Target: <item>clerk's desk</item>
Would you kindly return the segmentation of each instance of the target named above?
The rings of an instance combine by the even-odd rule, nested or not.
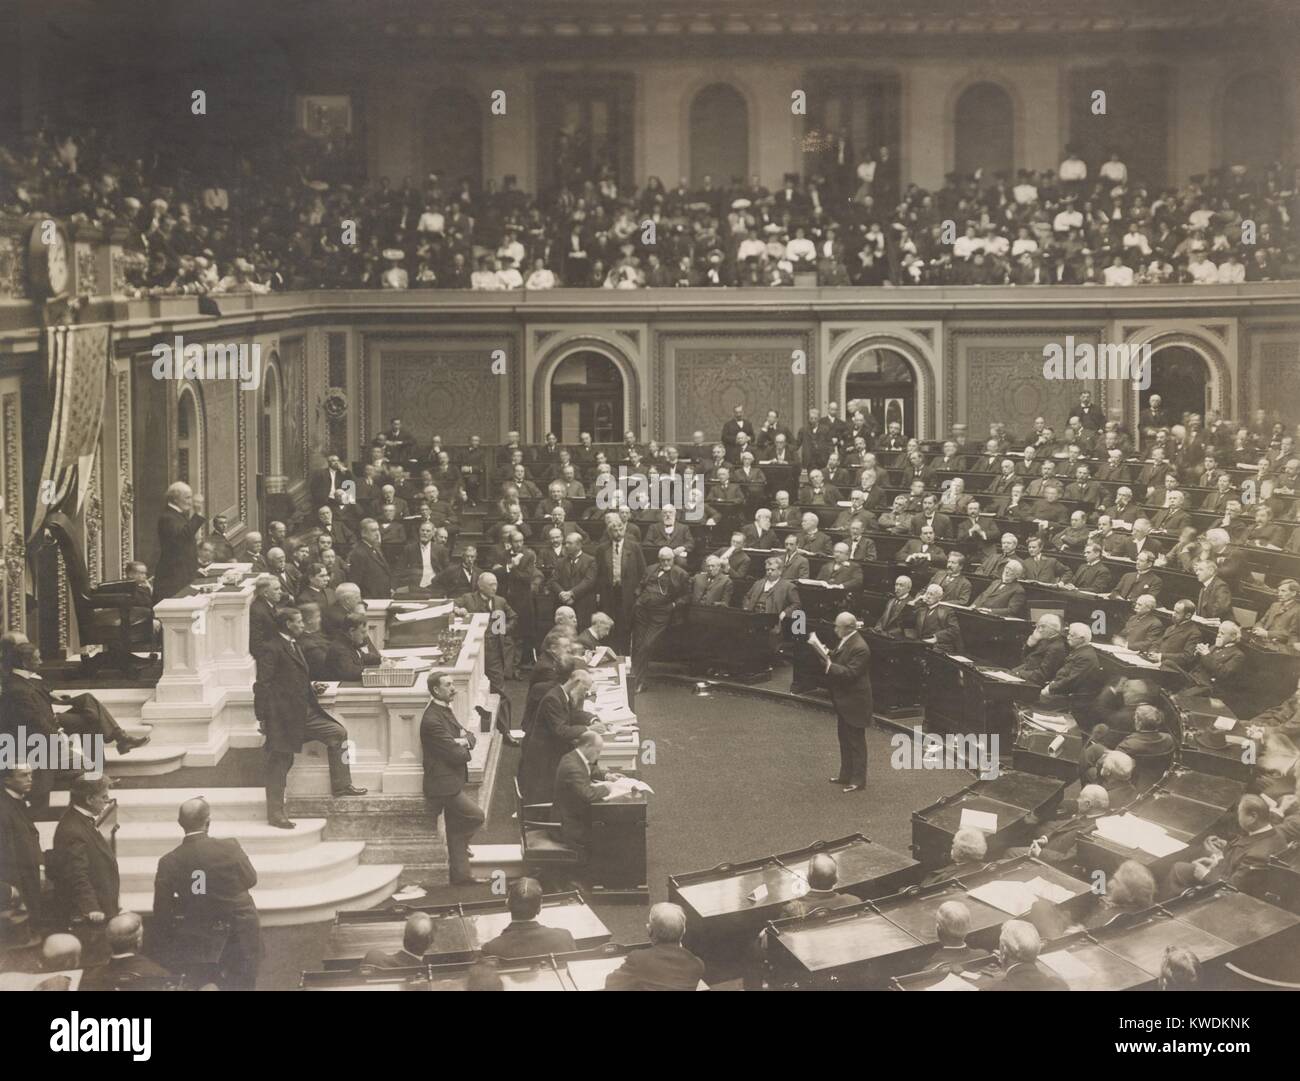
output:
[[[506,897],[483,901],[449,905],[404,905],[398,908],[337,912],[329,937],[328,954],[323,963],[326,970],[354,969],[360,965],[365,954],[372,949],[394,952],[401,949],[406,917],[418,912],[428,913],[433,920],[434,938],[425,959],[431,965],[471,960],[483,945],[500,934],[511,921]],[[546,895],[538,921],[545,926],[569,930],[578,946],[585,949],[607,943],[612,935],[578,892]]]
[[[621,966],[629,954],[651,946],[646,943],[629,946],[607,945],[593,949],[535,959],[501,962],[494,966],[506,991],[603,991],[608,975]],[[299,988],[310,991],[461,991],[466,989],[466,977],[475,962],[464,961],[455,963],[420,966],[405,969],[303,972]],[[695,990],[709,990],[702,981]]]
[[[1010,748],[1016,730],[1015,706],[1037,700],[1042,686],[1012,675],[1008,668],[995,665],[978,664],[965,653],[948,654],[932,649],[926,654],[924,692],[924,731],[928,733],[968,735],[998,735],[1001,751]]]
[[[1271,953],[1294,949],[1300,932],[1300,917],[1241,893],[1223,883],[1194,888],[1165,903],[1092,932],[1077,933],[1045,944],[1038,963],[1059,973],[1072,990],[1124,990],[1155,989],[1167,947],[1176,947],[1191,950],[1203,966],[1203,983],[1212,989],[1215,975],[1229,962],[1256,967]],[[944,971],[915,973],[895,979],[890,986],[897,990],[932,990],[949,975]],[[972,990],[981,990],[1002,973],[995,960],[972,963],[963,975]]]
[[[686,945],[705,958],[723,957],[748,944],[768,920],[772,919],[785,904],[807,894],[807,872],[812,857],[823,854],[834,858],[839,873],[835,890],[865,899],[891,893],[920,879],[921,867],[915,860],[872,842],[861,833],[833,840],[820,841],[802,849],[669,877],[669,899],[683,908],[687,919]]]
[[[718,669],[730,672],[750,672],[771,667],[777,659],[780,625],[777,616],[743,611],[738,607],[690,604],[681,606],[674,614],[666,632],[659,640],[656,659],[684,661],[699,669]],[[735,599],[736,604],[743,603],[743,597]]]
[[[941,955],[936,926],[936,912],[945,902],[958,901],[967,906],[971,920],[967,943],[977,949],[994,950],[1003,923],[1024,916],[1029,906],[1010,906],[1001,897],[1002,907],[977,895],[992,883],[1024,883],[1041,879],[1069,896],[1055,906],[1069,920],[1091,895],[1091,886],[1035,858],[1024,856],[981,867],[966,876],[920,889],[913,889],[856,906],[771,922],[766,938],[766,964],[771,982],[785,986],[863,989],[883,987],[891,977],[922,968]]]

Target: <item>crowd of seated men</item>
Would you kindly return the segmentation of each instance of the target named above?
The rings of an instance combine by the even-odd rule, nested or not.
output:
[[[1162,188],[1131,176],[1117,153],[1091,165],[1069,146],[1058,168],[990,176],[950,174],[936,192],[901,182],[888,147],[766,188],[759,177],[704,178],[698,186],[651,177],[639,188],[620,183],[612,168],[565,167],[563,146],[555,150],[559,184],[536,196],[519,189],[513,176],[483,185],[433,172],[422,181],[364,177],[355,147],[345,135],[319,139],[277,131],[242,150],[235,164],[132,154],[127,139],[92,130],[38,131],[0,150],[0,215],[26,219],[54,215],[76,223],[127,226],[127,280],[140,295],[213,294],[318,288],[547,289],[557,287],[791,286],[802,272],[824,285],[1205,284],[1294,278],[1299,270],[1291,173],[1279,162],[1260,175],[1238,165],[1194,177],[1180,188]]]

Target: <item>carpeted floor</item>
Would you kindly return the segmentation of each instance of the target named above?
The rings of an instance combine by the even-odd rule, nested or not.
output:
[[[972,778],[964,772],[891,770],[889,731],[868,731],[869,771],[866,791],[847,795],[827,782],[839,766],[834,716],[829,711],[741,693],[716,691],[698,698],[689,687],[662,680],[636,700],[643,738],[653,740],[653,763],[643,764],[640,775],[655,791],[649,808],[648,871],[652,902],[667,898],[667,876],[806,846],[812,842],[860,832],[886,847],[906,855],[911,837],[910,813],[964,786]],[[318,968],[329,926],[269,930],[260,987],[294,988],[303,968]],[[478,843],[514,843],[517,839],[509,780],[517,767],[518,750],[504,747],[487,826],[475,839]],[[597,911],[618,942],[644,941],[644,906],[606,903]],[[428,898],[436,904],[482,899],[487,888],[438,889]],[[523,684],[510,687],[516,717],[522,708]]]

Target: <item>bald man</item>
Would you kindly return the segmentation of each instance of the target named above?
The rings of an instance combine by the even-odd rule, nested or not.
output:
[[[667,544],[660,544],[656,563],[643,576],[633,610],[632,667],[638,694],[645,689],[650,664],[653,660],[657,641],[666,629],[674,611],[681,605],[689,603],[691,584],[686,571],[676,564],[676,552]]]
[[[188,484],[178,481],[169,486],[165,494],[166,504],[158,520],[157,527],[159,558],[155,569],[153,598],[155,602],[171,597],[190,584],[197,572],[197,535],[205,523],[204,518],[198,511],[202,503]]]
[[[418,912],[407,917],[403,931],[403,948],[395,953],[372,948],[363,958],[363,967],[382,969],[409,968],[423,965],[425,957],[430,953],[435,935],[434,921],[428,913]]]
[[[835,888],[838,882],[838,865],[831,855],[820,853],[812,857],[809,863],[806,879],[808,888],[802,899],[807,905],[809,910],[841,908],[861,903],[861,899],[850,894],[839,892]]]
[[[80,986],[81,990],[129,990],[139,981],[169,977],[170,972],[141,953],[143,942],[143,923],[139,915],[132,912],[121,912],[108,921],[106,933],[110,955],[108,962],[85,969]]]
[[[840,769],[830,783],[842,786],[843,793],[864,791],[867,769],[866,728],[872,723],[874,714],[870,667],[870,650],[858,629],[858,618],[850,612],[841,612],[836,617],[834,625],[837,642],[831,649],[821,644],[814,633],[808,641],[824,662],[824,680],[828,685],[836,714],[840,754]]]
[[[942,969],[946,971],[960,973],[966,962],[987,956],[987,951],[969,946],[966,941],[970,932],[971,914],[968,906],[962,902],[954,900],[945,902],[935,911],[935,922],[938,947],[924,967],[924,971]]]
[[[647,949],[630,951],[622,965],[607,977],[604,989],[612,991],[694,991],[703,979],[705,969],[702,961],[682,945],[686,929],[685,913],[678,905],[662,901],[651,907],[646,927],[651,946]]]
[[[259,912],[248,891],[256,885],[259,877],[237,839],[209,837],[210,807],[202,797],[185,801],[179,809],[178,822],[185,835],[180,845],[160,858],[155,879],[153,910],[153,933],[178,970],[203,973],[205,978],[213,978],[224,989],[254,990],[261,949]],[[193,888],[201,880],[203,891]]]

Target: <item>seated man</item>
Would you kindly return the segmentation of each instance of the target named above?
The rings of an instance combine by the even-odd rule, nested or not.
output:
[[[727,606],[730,602],[732,592],[734,585],[733,579],[724,571],[722,560],[716,555],[708,555],[704,561],[704,569],[695,575],[692,579],[691,603],[718,606]]]
[[[360,682],[364,668],[378,666],[381,662],[381,657],[369,637],[367,617],[361,613],[354,613],[348,617],[345,631],[328,643],[322,678],[326,681]]]
[[[849,544],[841,541],[834,544],[832,560],[824,565],[819,580],[831,585],[838,585],[850,590],[860,589],[863,584],[862,567],[849,559]]]
[[[964,648],[960,625],[952,609],[941,605],[944,597],[942,586],[932,581],[923,592],[921,605],[917,608],[914,627],[909,635],[924,643],[934,645],[938,650],[949,653],[960,653]]]
[[[0,640],[0,731],[16,739],[19,731],[50,737],[60,733],[66,736],[97,736],[116,746],[118,753],[124,754],[149,742],[149,735],[131,736],[119,726],[109,711],[92,694],[63,695],[54,693],[38,672],[42,662],[39,648],[19,632],[7,632]],[[33,806],[44,806],[48,800],[50,770],[39,770],[37,784],[33,791]],[[80,742],[73,740],[69,747],[80,748]],[[60,711],[55,710],[55,705],[71,707]]]
[[[403,932],[403,949],[390,953],[376,948],[368,951],[363,958],[362,966],[381,969],[391,969],[421,966],[433,943],[435,933],[433,920],[428,913],[418,912],[407,917]]]
[[[141,917],[133,912],[120,912],[107,922],[106,934],[110,956],[107,962],[101,965],[89,967],[85,970],[79,989],[100,991],[129,990],[133,981],[170,976],[168,971],[143,954],[144,925]]]
[[[1085,562],[1073,572],[1068,588],[1103,594],[1109,593],[1113,585],[1113,579],[1110,571],[1103,562],[1101,546],[1094,541],[1089,541],[1084,548]]]
[[[1137,554],[1135,570],[1124,574],[1112,595],[1119,598],[1132,601],[1145,592],[1158,597],[1162,584],[1161,580],[1153,571],[1156,558],[1155,552],[1150,547]]]
[[[958,828],[954,833],[950,848],[950,863],[927,874],[919,884],[926,886],[978,870],[984,863],[987,856],[987,841],[984,831],[968,826]]]
[[[1227,882],[1246,893],[1259,892],[1262,875],[1270,857],[1281,851],[1288,843],[1288,835],[1273,826],[1268,805],[1260,795],[1246,794],[1239,799],[1236,811],[1239,834],[1228,841],[1214,835],[1205,839],[1204,846],[1206,854],[1190,862],[1175,862],[1170,873],[1170,887],[1178,892],[1200,882]]]
[[[605,989],[612,991],[695,991],[705,974],[704,963],[681,945],[686,929],[685,913],[677,904],[661,902],[651,907],[646,928],[651,947],[629,953],[623,964],[606,978]]]
[[[875,633],[899,639],[906,637],[906,619],[912,585],[911,577],[903,575],[895,580],[893,596],[888,600],[879,618],[871,629]]]
[[[535,879],[523,876],[510,885],[507,898],[511,921],[501,933],[480,947],[483,956],[510,960],[545,956],[576,951],[578,946],[567,929],[546,927],[537,920],[542,910],[543,898],[542,885]]]
[[[1136,598],[1134,614],[1128,620],[1115,642],[1133,651],[1141,653],[1157,650],[1163,637],[1165,629],[1162,621],[1155,613],[1157,602],[1155,596],[1147,593]]]
[[[1279,582],[1276,602],[1272,603],[1251,629],[1254,642],[1275,649],[1286,649],[1300,642],[1300,583],[1291,577]]]
[[[861,903],[861,898],[834,890],[838,879],[838,867],[833,857],[823,852],[812,857],[809,863],[807,878],[808,892],[801,898],[808,906],[810,910],[840,908]]]
[[[1012,670],[1012,674],[1033,683],[1046,684],[1052,680],[1065,660],[1067,651],[1066,641],[1061,634],[1061,618],[1054,613],[1045,613],[1038,619],[1034,630],[1026,641],[1021,664]]]
[[[1239,644],[1241,634],[1239,626],[1230,620],[1224,620],[1219,626],[1214,645],[1198,644],[1195,648],[1196,659],[1188,674],[1202,693],[1222,693],[1226,689],[1229,693],[1235,687],[1246,666],[1246,657]]]
[[[606,613],[597,611],[592,615],[589,628],[578,635],[577,642],[583,650],[589,652],[605,646],[613,650],[609,640],[615,621]]]
[[[1002,568],[1000,580],[990,584],[973,602],[974,608],[995,614],[1017,618],[1025,618],[1028,614],[1028,605],[1024,588],[1018,583],[1023,568],[1018,560],[1009,560]]]
[[[971,916],[969,907],[961,901],[946,901],[937,908],[935,915],[938,948],[921,971],[941,969],[951,972],[960,972],[964,963],[987,955],[987,951],[968,945],[966,939],[970,932]]]
[[[1092,631],[1089,625],[1082,623],[1071,623],[1067,635],[1067,653],[1064,661],[1052,680],[1043,687],[1040,696],[1044,707],[1069,710],[1078,721],[1106,681],[1096,649],[1091,645]]]
[[[1055,864],[1072,865],[1076,859],[1078,837],[1091,831],[1097,819],[1107,812],[1110,806],[1109,793],[1101,784],[1089,784],[1082,787],[1074,804],[1068,811],[1063,812],[1058,809],[1058,815],[1041,828],[1041,832],[1025,850],[1012,849],[1007,852],[1008,856],[1025,854]]]
[[[1153,704],[1142,704],[1137,707],[1134,714],[1135,731],[1124,737],[1118,745],[1117,750],[1128,754],[1136,760],[1169,758],[1173,754],[1176,744],[1173,736],[1163,729],[1160,711]]]
[[[936,536],[933,526],[926,524],[921,527],[919,537],[908,541],[900,550],[896,558],[898,562],[911,566],[943,566],[946,562],[946,552],[935,542]]]
[[[1068,984],[1036,960],[1043,945],[1039,933],[1032,923],[1016,918],[1003,924],[999,939],[998,954],[1001,961],[1001,974],[982,988],[991,991],[1069,991]]]
[[[596,765],[605,744],[600,732],[589,727],[576,735],[571,749],[561,757],[553,779],[553,813],[560,823],[562,840],[566,845],[585,856],[591,829],[591,805],[605,798],[609,790],[607,781],[617,779],[617,774],[608,773]],[[591,682],[588,677],[582,685],[589,688]],[[580,670],[574,676],[586,674]]]

